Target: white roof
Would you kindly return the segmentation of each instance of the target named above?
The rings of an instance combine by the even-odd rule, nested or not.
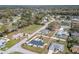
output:
[[[61,34],[68,35],[68,32],[64,31],[63,27],[62,29],[61,27],[60,30],[56,33],[59,35],[63,35]]]
[[[60,28],[59,31],[63,31],[64,29],[65,28]]]
[[[79,19],[75,18],[71,20],[78,21],[79,21]]]
[[[0,25],[3,25],[3,23],[0,23]]]

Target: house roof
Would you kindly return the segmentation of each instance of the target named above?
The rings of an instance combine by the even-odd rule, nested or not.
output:
[[[72,52],[76,52],[79,53],[79,46],[75,45],[72,47]]]
[[[6,43],[6,40],[1,39],[0,42],[0,46],[2,46],[5,41]]]
[[[68,33],[64,31],[60,31],[56,34],[61,35],[68,35]]]
[[[24,36],[23,35],[23,33],[19,33],[14,35],[13,34],[13,38],[16,38]]]
[[[45,29],[40,31],[42,34],[48,34],[49,32],[49,30],[48,29]]]
[[[71,34],[75,36],[79,36],[79,33],[77,32],[72,32]]]
[[[75,18],[73,19],[71,20],[73,21],[79,21],[79,19]]]
[[[44,43],[41,39],[37,38],[36,39],[38,40],[33,40],[28,43],[39,46],[43,46]]]
[[[69,34],[65,31],[64,31],[63,27],[62,29],[61,27],[57,33],[59,35],[67,35]]]
[[[64,49],[64,45],[56,43],[54,43],[50,46],[49,50],[54,50],[52,51],[57,50],[63,51]]]

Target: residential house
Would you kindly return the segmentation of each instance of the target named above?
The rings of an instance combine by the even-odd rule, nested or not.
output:
[[[47,29],[44,29],[40,31],[39,34],[44,35],[48,35],[49,32],[51,32]]]
[[[71,28],[76,31],[78,31],[79,29],[79,19],[72,19],[71,24]]]
[[[66,39],[69,35],[69,33],[62,28],[58,29],[60,30],[54,35],[59,38]]]
[[[26,42],[27,45],[35,47],[44,48],[44,41],[41,39],[37,38],[35,39],[34,39],[30,41]]]
[[[19,39],[23,37],[23,33],[19,33],[14,35],[11,37],[14,39]]]
[[[51,46],[49,48],[48,54],[57,53],[63,52],[64,50],[64,45],[56,43],[55,43],[51,44]]]
[[[10,42],[10,39],[2,37],[1,39],[0,37],[0,48],[6,47],[5,46],[5,45],[9,40]]]
[[[74,45],[71,49],[73,53],[79,53],[79,45]]]

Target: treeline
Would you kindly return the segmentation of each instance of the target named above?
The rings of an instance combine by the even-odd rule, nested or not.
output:
[[[74,16],[79,15],[79,9],[78,8],[72,9],[74,8],[57,8],[53,9],[50,9],[53,11],[51,11],[50,15],[51,13],[57,15],[55,14],[60,15],[76,15]]]
[[[43,20],[43,18],[48,14],[46,14],[42,12],[36,12],[30,9],[21,9],[23,10],[18,9],[14,10],[8,9],[4,10],[3,9],[3,12],[0,11],[1,12],[0,15],[1,15],[0,18],[0,23],[2,23],[0,26],[0,35],[2,36],[4,34],[18,30],[19,28],[23,28],[24,26],[28,26],[33,24],[42,25],[41,23]]]

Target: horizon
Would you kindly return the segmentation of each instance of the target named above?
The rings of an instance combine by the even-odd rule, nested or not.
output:
[[[0,8],[79,8],[79,5],[0,5]]]

